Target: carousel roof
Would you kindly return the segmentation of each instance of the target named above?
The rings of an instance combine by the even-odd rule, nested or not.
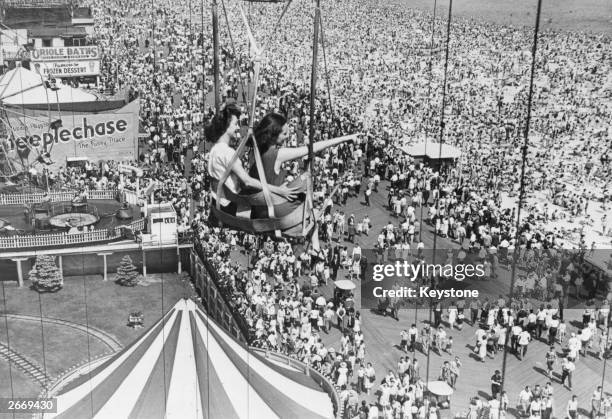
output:
[[[249,350],[225,332],[191,300],[181,300],[161,319],[132,344],[100,365],[85,373],[59,390],[57,397],[57,413],[49,417],[64,418],[246,418],[333,418],[333,407],[330,397],[309,377],[288,366],[279,364]]]

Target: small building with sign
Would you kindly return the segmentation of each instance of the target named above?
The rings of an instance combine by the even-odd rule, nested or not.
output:
[[[159,204],[152,204],[148,206],[147,223],[146,234],[143,234],[143,244],[150,244],[173,243],[177,242],[178,233],[177,230],[177,215],[171,203],[163,203]]]

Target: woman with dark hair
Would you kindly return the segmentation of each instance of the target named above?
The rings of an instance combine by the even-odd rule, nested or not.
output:
[[[267,183],[278,187],[286,183],[286,171],[282,169],[283,163],[301,158],[308,155],[308,146],[294,147],[283,147],[284,142],[289,138],[289,126],[285,117],[275,113],[269,113],[256,126],[253,133],[260,153]],[[315,142],[313,148],[315,153],[348,141],[355,140],[356,134],[332,139]],[[300,205],[299,200],[275,205],[275,217],[282,217],[290,213]],[[267,206],[254,206],[251,211],[251,218],[269,218]],[[305,192],[305,185],[298,179],[290,185],[294,188],[301,188],[301,192]],[[253,178],[260,179],[257,169],[254,164],[249,173]]]
[[[220,180],[234,156],[235,150],[229,145],[235,138],[240,129],[239,122],[240,110],[236,105],[228,104],[219,113],[215,115],[205,129],[205,135],[208,141],[214,143],[209,153],[208,166],[208,174],[215,179]],[[248,175],[241,162],[238,158],[232,166],[232,171],[225,182],[225,187],[235,194],[239,194],[241,190],[241,185],[253,190],[262,191],[262,186],[259,180]],[[296,191],[286,186],[277,185],[270,185],[270,191],[290,201],[297,197]],[[236,215],[238,203],[232,202],[222,196],[219,201],[222,210],[231,215]],[[212,186],[213,205],[216,205],[216,186]]]

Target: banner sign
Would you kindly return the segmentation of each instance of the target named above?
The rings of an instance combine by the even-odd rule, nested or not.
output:
[[[100,74],[100,61],[88,60],[90,61],[63,61],[33,62],[34,71],[46,78],[51,77],[64,78],[68,77],[91,76],[95,76]]]
[[[8,149],[22,156],[28,155],[30,159],[35,158],[41,153],[49,153],[54,166],[65,166],[67,157],[85,157],[94,162],[102,160],[114,160],[118,161],[137,160],[139,117],[139,102],[136,100],[114,112],[83,114],[65,114],[59,115],[55,113],[21,117],[13,116],[8,118],[14,137],[8,139]],[[47,120],[55,121],[61,118],[61,125],[51,123]],[[36,148],[37,152],[27,152]]]
[[[56,77],[60,78],[86,76],[95,76],[100,74],[100,52],[98,46],[85,46],[83,47],[48,47],[38,48],[31,51],[30,56],[33,66],[34,71],[45,77]]]
[[[48,61],[66,61],[89,60],[100,60],[100,54],[98,46],[78,46],[76,47],[44,47],[35,49],[30,53],[30,57],[33,62]]]

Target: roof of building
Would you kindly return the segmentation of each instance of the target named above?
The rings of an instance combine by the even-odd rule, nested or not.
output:
[[[132,344],[99,365],[89,369],[58,391],[57,398],[57,412],[48,417],[74,419],[96,417],[164,418],[169,417],[194,418],[270,418],[322,419],[333,417],[333,406],[329,395],[321,390],[315,381],[289,366],[279,365],[248,349],[227,333],[191,300],[180,300],[165,316],[153,325]]]
[[[175,213],[174,206],[170,203],[161,203],[163,204],[151,205],[149,207],[149,214],[164,214],[170,212]]]
[[[28,28],[32,26],[52,25],[54,26],[71,25],[72,19],[69,6],[63,5],[64,6],[32,8],[10,7],[5,9],[3,24],[15,29],[24,28]]]
[[[50,27],[44,26],[46,27],[35,27],[28,30],[30,37],[35,38],[43,38],[66,37],[75,37],[83,36],[83,37],[87,35],[86,31],[84,27],[76,26],[72,26]]]

